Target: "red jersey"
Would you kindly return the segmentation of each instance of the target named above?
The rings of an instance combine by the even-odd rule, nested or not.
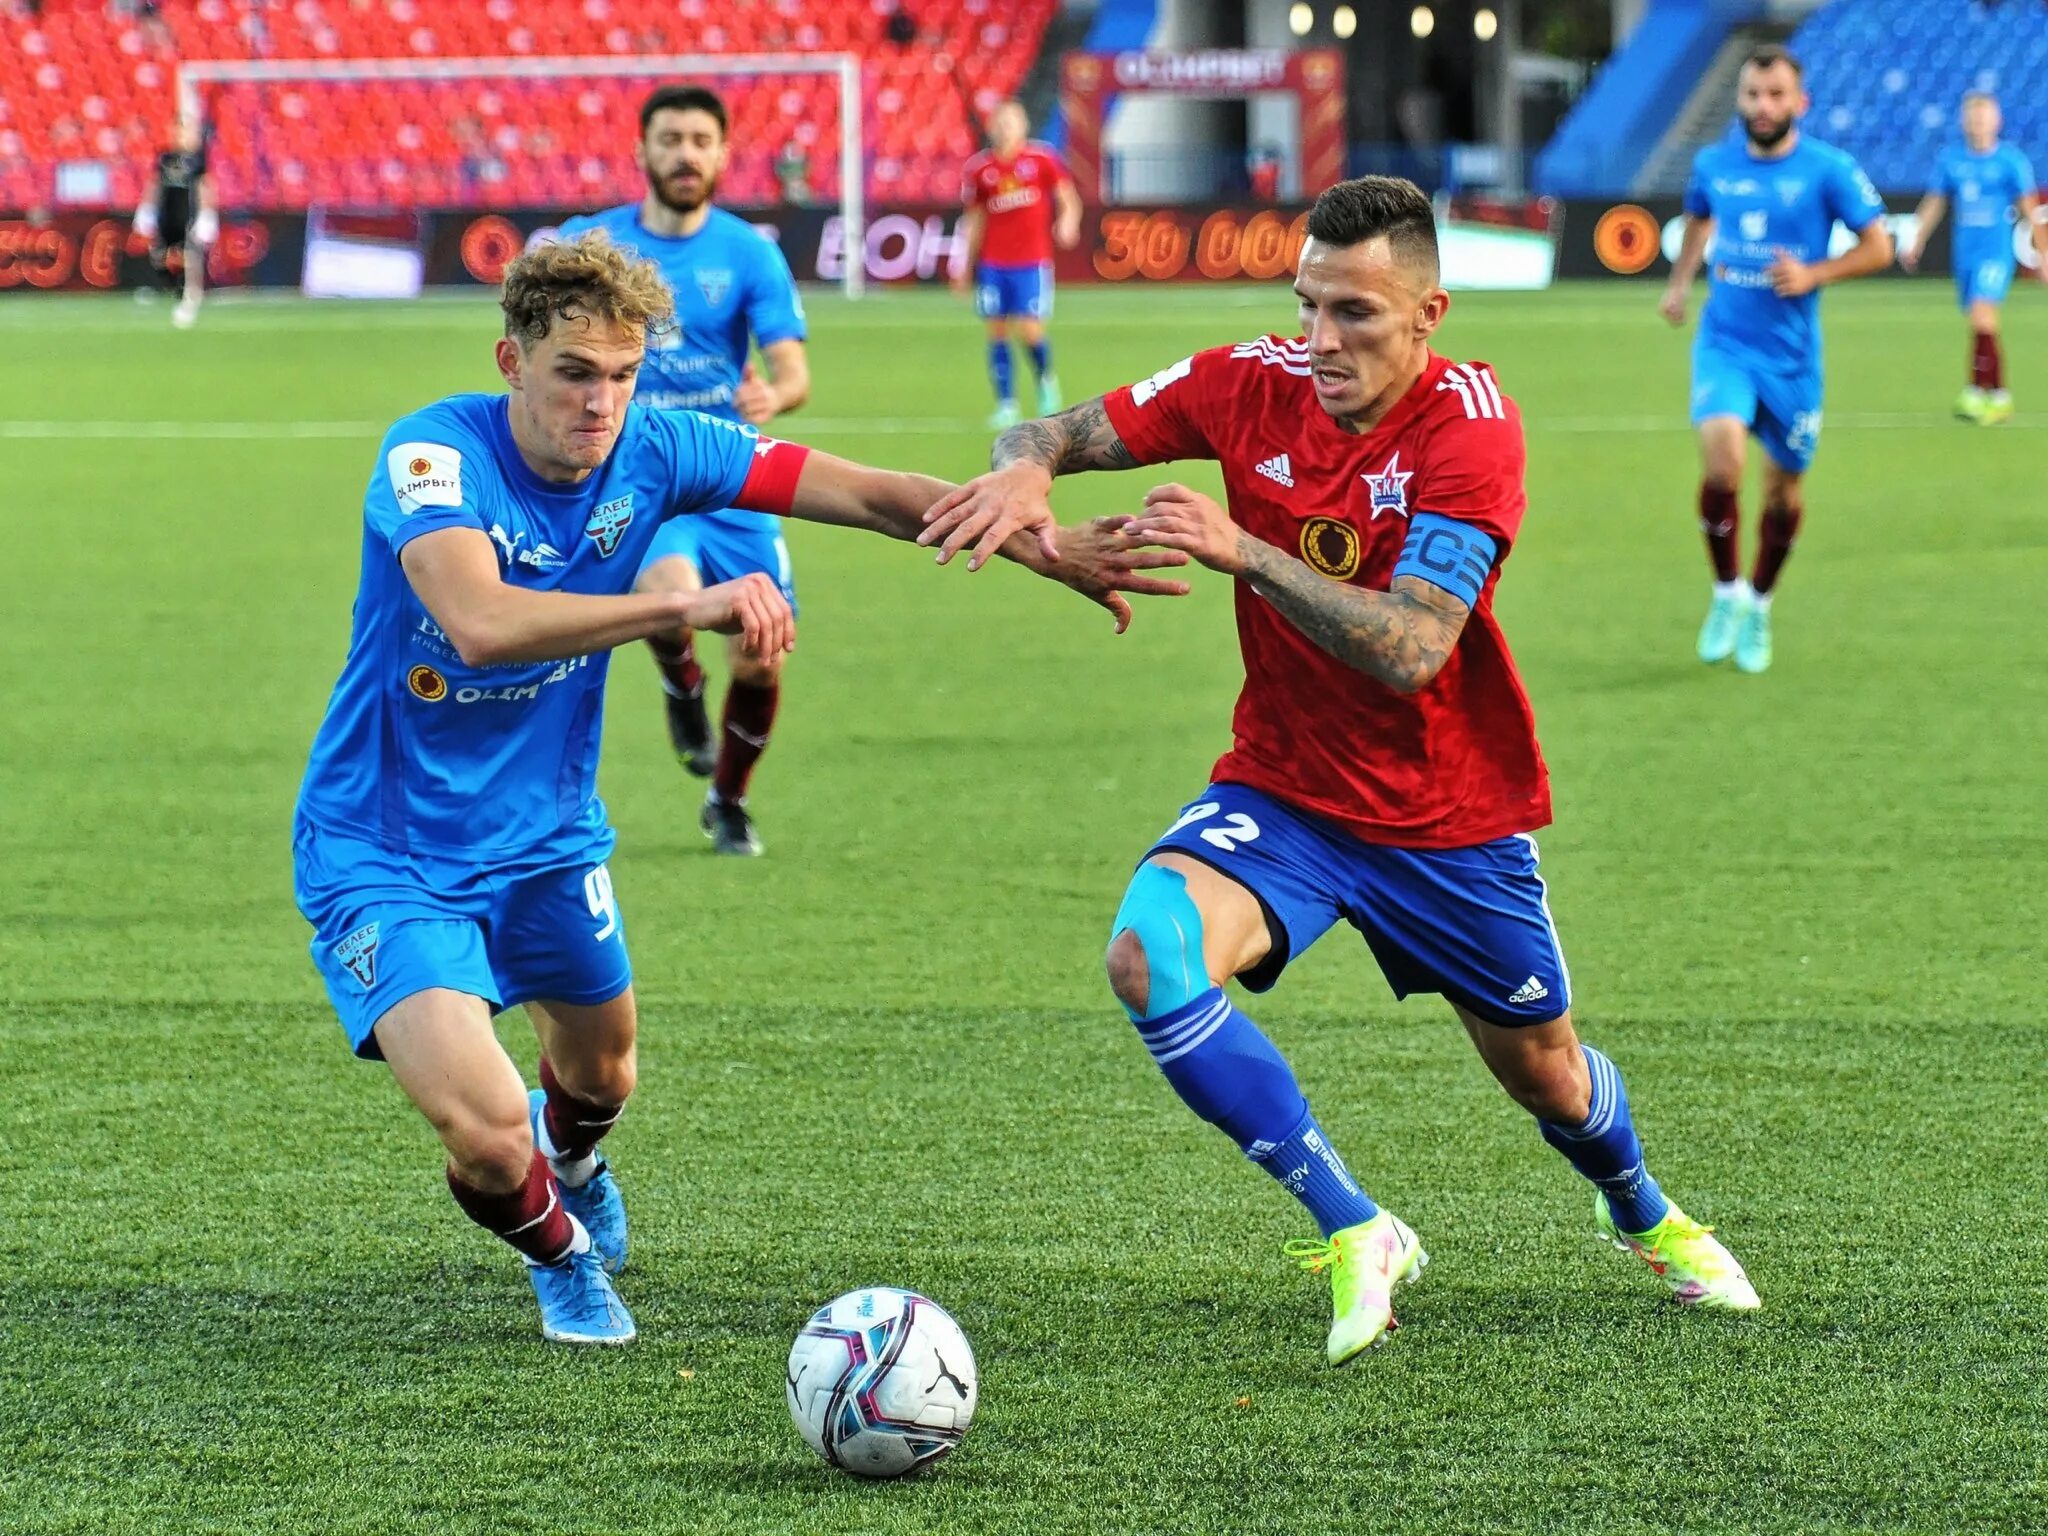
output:
[[[984,208],[986,217],[980,261],[989,265],[1016,267],[1036,265],[1053,261],[1054,190],[1072,177],[1056,150],[1031,140],[1009,161],[999,160],[991,149],[971,156],[964,169],[963,199],[968,208]]]
[[[1213,779],[1248,785],[1339,825],[1366,842],[1421,848],[1464,847],[1544,826],[1551,817],[1548,783],[1530,706],[1491,606],[1499,570],[1525,513],[1524,446],[1519,413],[1482,363],[1454,364],[1432,353],[1420,379],[1376,427],[1363,436],[1348,433],[1322,409],[1312,390],[1305,342],[1271,337],[1202,352],[1106,397],[1107,416],[1140,463],[1199,458],[1221,463],[1232,521],[1328,578],[1386,591],[1414,514],[1428,512],[1473,525],[1495,541],[1499,554],[1451,656],[1428,686],[1406,696],[1322,651],[1245,582],[1236,583],[1236,616],[1247,679],[1233,716],[1233,747],[1216,763]]]

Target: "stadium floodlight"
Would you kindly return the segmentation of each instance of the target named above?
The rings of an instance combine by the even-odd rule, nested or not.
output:
[[[843,289],[849,298],[859,298],[865,290],[865,159],[863,151],[863,85],[860,58],[850,53],[545,57],[530,56],[442,59],[193,60],[180,63],[176,87],[181,114],[204,117],[202,96],[208,86],[333,85],[361,86],[403,81],[572,81],[580,79],[715,80],[736,77],[823,76],[837,81],[840,217],[844,234]]]

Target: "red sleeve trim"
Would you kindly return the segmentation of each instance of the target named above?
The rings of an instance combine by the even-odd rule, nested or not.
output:
[[[811,450],[806,446],[764,437],[756,443],[752,463],[734,504],[740,509],[787,516],[793,503],[799,477]]]

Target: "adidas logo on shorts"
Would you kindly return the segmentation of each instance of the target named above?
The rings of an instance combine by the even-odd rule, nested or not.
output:
[[[1288,455],[1284,453],[1260,462],[1255,466],[1256,472],[1287,488],[1293,488],[1294,484]]]
[[[1531,1003],[1545,999],[1550,995],[1547,987],[1533,975],[1508,998],[1508,1002],[1515,1005]]]

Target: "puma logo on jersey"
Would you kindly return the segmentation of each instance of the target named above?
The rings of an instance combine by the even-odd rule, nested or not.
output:
[[[1255,467],[1255,471],[1282,486],[1291,490],[1295,484],[1288,455],[1284,453],[1258,463]]]

